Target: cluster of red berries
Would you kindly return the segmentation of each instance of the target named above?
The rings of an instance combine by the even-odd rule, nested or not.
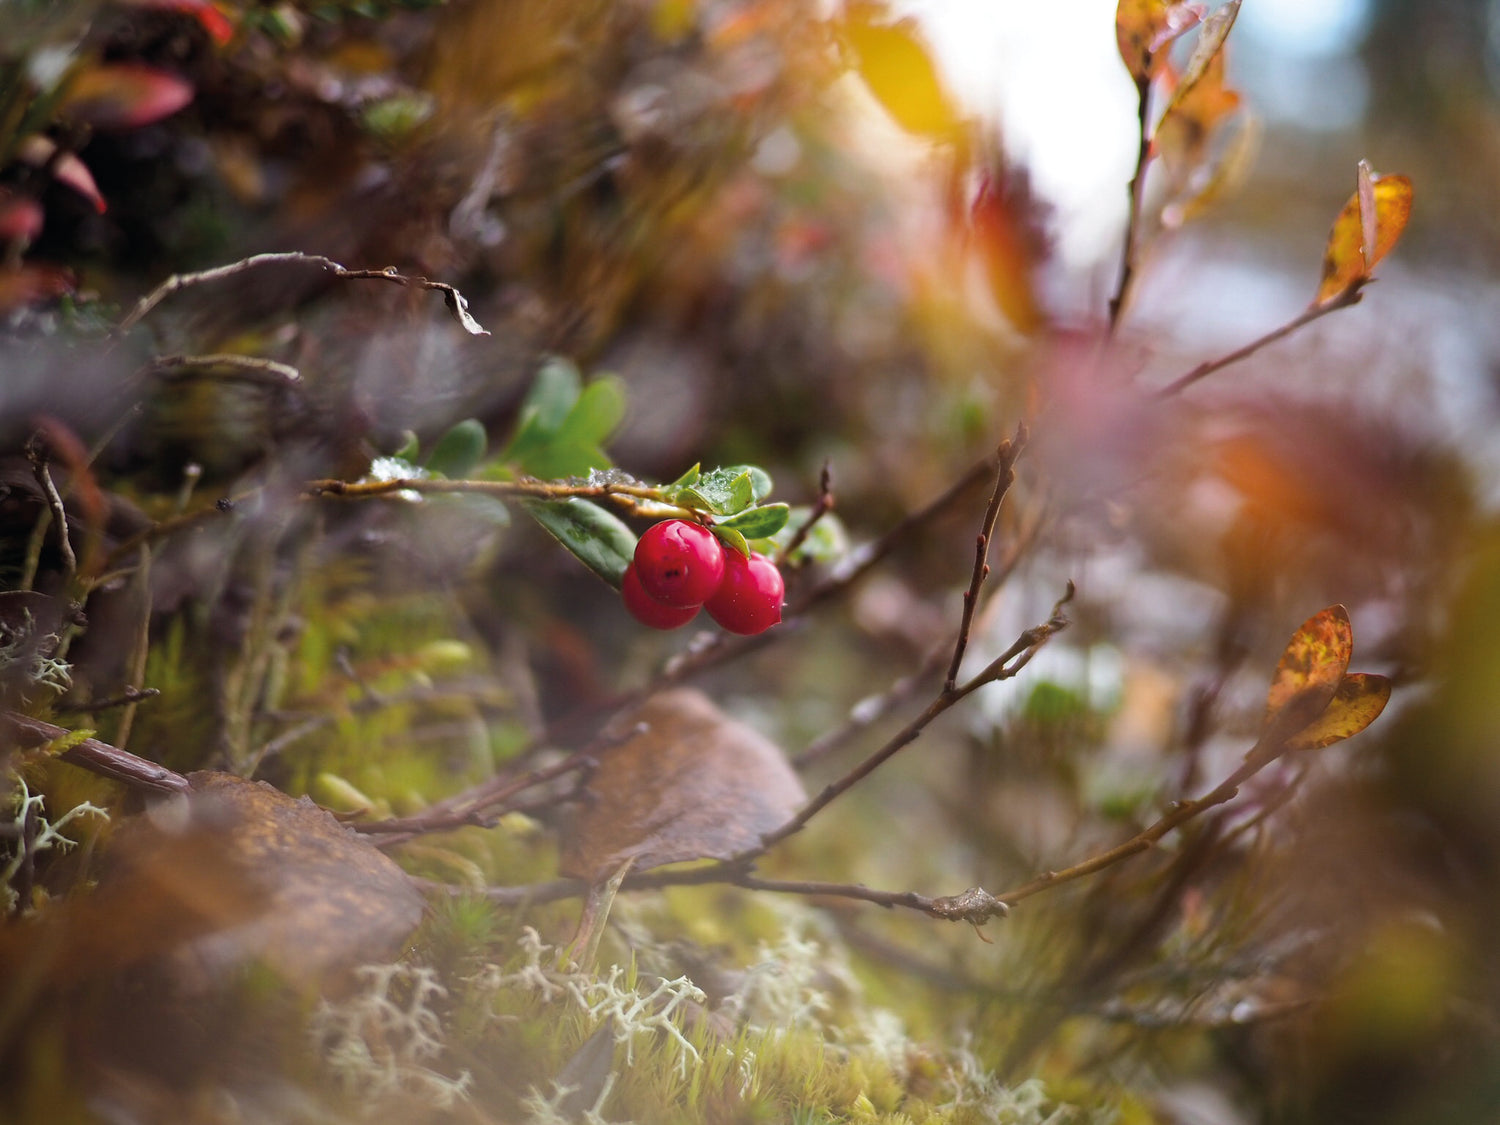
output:
[[[703,607],[722,628],[740,635],[758,634],[780,622],[785,583],[773,561],[755,552],[747,558],[734,549],[725,549],[716,535],[705,526],[681,520],[668,520],[652,526],[639,538],[633,560],[624,573],[621,590],[626,609],[641,623],[656,629],[673,629],[688,623]]]

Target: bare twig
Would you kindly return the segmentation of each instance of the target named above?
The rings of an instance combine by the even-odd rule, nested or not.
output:
[[[65,587],[71,588],[78,571],[78,563],[70,539],[69,525],[63,501],[50,474],[47,457],[36,440],[27,444],[27,453],[38,485],[43,491],[51,516],[51,523],[57,530],[56,538],[63,565]]]
[[[58,754],[62,760],[140,790],[160,794],[186,792],[191,788],[188,780],[176,772],[96,739],[86,738]],[[71,732],[61,727],[14,712],[0,712],[0,725],[7,729],[6,734],[32,746],[38,746],[67,737]]]
[[[1049,621],[1024,631],[1013,645],[967,682],[951,689],[945,688],[927,707],[881,747],[843,776],[827,785],[786,823],[762,837],[758,845],[733,857],[729,864],[742,866],[801,830],[810,820],[840,796],[918,738],[932,721],[982,686],[1014,677],[1049,639],[1069,624],[1062,609],[1073,596],[1074,586],[1069,581],[1066,593],[1055,606]]]
[[[115,337],[122,337],[169,296],[188,287],[227,279],[265,265],[305,265],[317,267],[340,279],[359,279],[382,280],[396,284],[441,292],[449,311],[465,330],[474,335],[489,335],[469,313],[467,300],[450,284],[404,275],[390,267],[378,270],[364,269],[349,269],[325,257],[296,252],[258,254],[227,265],[198,272],[173,275],[141,299],[115,329]]]
[[[302,384],[302,376],[296,367],[267,358],[231,353],[211,353],[196,355],[168,355],[154,358],[148,366],[148,370],[167,379],[179,379],[214,368],[228,368],[230,373],[218,377],[281,389]]]
[[[1014,438],[1002,443],[997,454],[999,462],[996,482],[976,540],[976,555],[970,583],[963,596],[961,623],[944,686],[945,694],[956,690],[957,678],[969,638],[979,592],[989,572],[988,557],[990,542],[1002,503],[1015,478],[1014,464],[1026,442],[1027,433],[1024,424],[1018,427]]]
[[[1141,75],[1137,80],[1139,141],[1134,173],[1128,188],[1129,208],[1123,245],[1121,266],[1116,292],[1109,302],[1109,332],[1113,334],[1123,313],[1135,275],[1136,251],[1144,206],[1144,194],[1146,175],[1151,157],[1150,122],[1149,118],[1151,81],[1149,75]]]
[[[662,502],[660,489],[651,486],[616,482],[593,485],[549,482],[528,478],[510,481],[454,480],[427,478],[398,478],[353,482],[331,479],[310,481],[304,488],[304,494],[310,497],[329,497],[353,500],[398,496],[402,493],[431,494],[475,493],[500,497],[517,497],[542,500],[558,500],[574,498],[607,499],[633,507],[640,501],[648,501],[668,512],[688,511]]]
[[[1263,348],[1288,336],[1303,327],[1331,313],[1358,304],[1363,294],[1362,284],[1356,284],[1325,303],[1311,305],[1296,317],[1274,330],[1224,356],[1204,362],[1177,379],[1155,391],[1153,397],[1160,400],[1173,397],[1205,377],[1251,356]]]
[[[779,567],[798,549],[804,544],[816,524],[835,507],[835,498],[831,488],[831,472],[829,464],[825,461],[820,474],[818,498],[807,518],[801,523],[789,541],[777,555],[775,561]]]
[[[119,693],[105,699],[88,703],[59,705],[58,710],[70,713],[94,714],[122,706],[139,703],[159,696],[161,692],[156,688],[143,688],[127,687]]]

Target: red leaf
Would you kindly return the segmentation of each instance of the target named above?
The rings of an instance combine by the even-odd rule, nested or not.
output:
[[[63,100],[63,110],[76,118],[100,129],[125,129],[141,127],[176,113],[192,100],[194,93],[192,85],[180,77],[154,68],[132,63],[97,65],[80,73],[71,83]]]
[[[52,174],[57,181],[70,187],[90,201],[99,213],[106,211],[106,203],[86,165],[74,154],[66,153],[54,160],[53,156],[57,147],[53,141],[41,135],[31,135],[21,141],[18,151],[18,158],[31,166],[41,168],[52,162]]]
[[[235,27],[226,16],[207,0],[132,0],[131,6],[144,8],[179,12],[196,20],[204,29],[216,45],[222,47],[232,39]]]
[[[43,210],[36,200],[0,188],[0,242],[33,241],[42,229],[44,218]]]

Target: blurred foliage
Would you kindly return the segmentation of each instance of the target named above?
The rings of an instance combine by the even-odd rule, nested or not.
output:
[[[1494,961],[1500,574],[1492,449],[1454,440],[1432,420],[1445,377],[1354,349],[1278,352],[1279,380],[1222,374],[1162,398],[1149,357],[1187,347],[1134,332],[1124,281],[1118,318],[1057,299],[1056,216],[994,128],[965,118],[917,23],[863,1],[819,16],[793,0],[472,0],[457,2],[82,1],[4,5],[0,80],[0,706],[75,733],[44,745],[1,727],[0,855],[8,913],[0,938],[0,1119],[573,1121],[598,1104],[606,1121],[1481,1122],[1498,1116],[1500,988]],[[715,705],[795,756],[813,794],[940,691],[985,497],[976,464],[1023,419],[1033,434],[989,547],[994,595],[980,601],[965,669],[995,660],[1077,580],[1071,623],[1009,682],[989,685],[761,862],[766,878],[811,877],[936,894],[1013,887],[1113,846],[1234,773],[1262,734],[1273,668],[1282,709],[1321,691],[1305,744],[1131,861],[1016,903],[1010,917],[978,930],[830,898],[796,901],[714,885],[619,893],[593,965],[563,965],[578,906],[481,892],[553,880],[567,823],[562,783],[490,822],[382,840],[373,822],[433,815],[458,795],[587,753],[633,691],[691,674]],[[1328,241],[1320,298],[1302,316],[1360,323],[1407,284],[1396,276],[1351,309],[1410,214],[1418,247],[1494,234],[1453,219],[1493,187],[1493,145],[1448,146],[1493,124],[1493,96],[1456,93],[1398,47],[1411,29],[1461,45],[1477,90],[1476,7],[1384,4],[1371,37],[1373,134],[1423,151],[1452,176],[1361,176]],[[1143,153],[1139,256],[1230,191],[1247,159],[1225,8],[1195,33],[1199,5],[1127,3],[1122,47],[1164,117]],[[715,517],[773,553],[837,498],[786,563],[789,606],[809,609],[758,648],[643,633],[613,592],[639,528],[669,513]],[[387,964],[342,964],[311,989],[238,929],[273,912],[294,936],[323,858],[316,832],[346,841],[371,884],[401,868],[466,893],[432,892],[425,922]],[[275,785],[233,790],[273,809],[241,840],[234,800],[184,813],[60,760],[89,733],[174,770],[218,770]],[[1346,744],[1372,710],[1373,677],[1285,646],[1296,622],[1338,602],[1358,629],[1360,662],[1395,683],[1390,713]],[[399,277],[342,278],[310,261],[250,266],[183,283],[122,333],[132,303],[170,276],[291,249]],[[483,337],[448,316],[420,278],[461,288]],[[559,501],[503,492],[534,477],[600,493]],[[368,831],[353,835],[284,794],[307,795]],[[845,587],[839,576],[877,547],[879,564]],[[379,911],[350,879],[348,916]],[[900,527],[959,479],[952,501]]]

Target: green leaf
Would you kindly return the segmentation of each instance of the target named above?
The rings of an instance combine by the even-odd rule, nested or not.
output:
[[[789,557],[788,561],[799,562],[806,560],[821,562],[828,562],[843,556],[848,551],[848,534],[836,514],[829,512],[824,514],[814,526],[804,541]],[[770,542],[773,550],[780,550],[790,543],[800,527],[811,517],[812,509],[806,505],[791,508],[788,524],[774,535]]]
[[[683,475],[666,487],[665,492],[669,497],[684,489],[689,488],[696,484],[700,477],[701,464],[695,464]]]
[[[585,477],[592,469],[603,469],[612,466],[609,457],[594,443],[560,438],[532,452],[522,466],[525,472],[534,477],[549,480],[570,477]]]
[[[531,516],[577,558],[617,590],[633,555],[637,538],[625,524],[608,511],[589,501],[574,498],[562,501],[528,501],[525,506]]]
[[[418,436],[414,431],[409,429],[402,432],[402,445],[391,455],[396,458],[408,462],[415,463],[420,453],[420,444]]]
[[[723,471],[737,475],[746,473],[750,475],[752,496],[754,502],[759,503],[773,491],[773,481],[769,474],[758,466],[743,464],[729,467]]]
[[[723,525],[715,525],[711,529],[716,536],[727,546],[737,551],[743,556],[748,558],[750,554],[750,547],[744,535],[734,528]]]
[[[776,534],[787,524],[790,514],[790,507],[782,502],[748,509],[717,524],[718,529],[734,529],[747,539],[758,539],[767,538]]]
[[[678,495],[679,502],[691,507],[708,510],[716,515],[731,516],[749,507],[755,500],[755,478],[751,469],[741,466],[715,469],[701,476],[695,485],[681,490]]]
[[[622,381],[614,376],[603,376],[595,379],[584,389],[557,432],[559,438],[570,437],[602,445],[624,418],[626,406],[626,398]]]
[[[502,455],[502,460],[518,464],[528,474],[544,477],[549,476],[533,466],[541,451],[550,444],[579,400],[581,391],[581,378],[576,367],[565,359],[554,357],[546,361],[538,372],[532,387],[522,404],[514,436]]]
[[[461,479],[467,476],[482,460],[487,448],[488,438],[483,424],[476,419],[468,418],[454,425],[440,438],[426,462],[426,469],[451,479]]]

